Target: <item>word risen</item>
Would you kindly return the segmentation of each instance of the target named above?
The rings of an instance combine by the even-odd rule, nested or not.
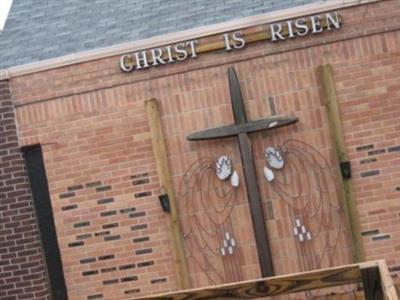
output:
[[[289,20],[283,23],[270,24],[270,29],[271,41],[275,42],[281,40],[286,40],[286,38],[294,38],[297,36],[304,36],[310,33],[313,34],[321,33],[325,30],[330,30],[334,28],[339,29],[340,27],[340,20],[338,15],[335,11],[335,13],[327,13],[323,16],[319,15],[311,16],[307,18],[301,18],[294,20]]]

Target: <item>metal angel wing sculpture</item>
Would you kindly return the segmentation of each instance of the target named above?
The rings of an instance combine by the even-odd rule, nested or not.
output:
[[[275,210],[278,214],[277,218],[287,226],[281,226],[286,228],[285,236],[294,239],[295,248],[292,252],[292,262],[297,263],[297,271],[305,271],[349,262],[345,228],[344,214],[340,204],[340,194],[336,185],[334,172],[328,162],[318,150],[302,141],[294,140],[287,140],[280,148],[266,147],[265,152],[266,165],[263,171],[274,205]]]
[[[207,158],[200,159],[191,165],[184,174],[179,190],[181,221],[187,253],[197,269],[206,275],[208,281],[199,284],[217,284],[242,280],[241,271],[237,254],[237,242],[234,235],[232,223],[232,211],[238,195],[239,177],[237,172],[233,168],[232,161],[224,155],[219,157],[217,161]]]

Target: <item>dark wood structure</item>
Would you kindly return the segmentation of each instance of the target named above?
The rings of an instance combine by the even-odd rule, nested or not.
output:
[[[194,289],[177,292],[138,298],[133,298],[136,300],[175,300],[236,299],[255,299],[263,297],[283,295],[287,294],[312,290],[362,282],[366,300],[399,300],[386,264],[384,260],[381,260],[317,270],[312,271],[265,278],[204,288]]]

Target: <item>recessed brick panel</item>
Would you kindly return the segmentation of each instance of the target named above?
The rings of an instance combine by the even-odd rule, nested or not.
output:
[[[103,281],[103,285],[108,285],[115,284],[119,283],[119,279],[109,279],[111,280],[107,280]]]
[[[107,217],[112,216],[117,214],[117,211],[115,210],[111,210],[113,211],[108,211],[100,213],[100,216],[103,217]]]
[[[377,161],[377,158],[366,158],[368,159],[364,159],[360,161],[360,164],[365,164],[372,163]]]
[[[84,276],[90,276],[99,274],[99,271],[97,270],[94,270],[90,271],[85,271],[81,274]]]
[[[73,197],[75,196],[75,192],[67,192],[69,193],[64,193],[59,195],[59,198],[62,199]]]
[[[368,151],[368,155],[372,156],[377,155],[378,155],[382,154],[386,152],[386,149],[375,149],[377,150]]]
[[[107,229],[114,228],[119,226],[119,223],[112,223],[110,224],[106,224],[102,225],[103,230],[104,229]]]
[[[104,198],[106,199],[101,199],[96,202],[99,204],[106,204],[114,202],[114,198]]]
[[[388,152],[400,152],[400,146],[393,146],[395,147],[390,147],[388,148]]]
[[[89,295],[87,298],[87,300],[88,300],[103,299],[103,295],[101,294],[98,294],[94,295]]]
[[[77,240],[81,240],[91,238],[92,236],[92,234],[91,233],[87,233],[87,234],[78,235],[76,236]]]
[[[379,234],[379,230],[377,229],[372,229],[374,230],[369,230],[361,232],[362,237],[363,236],[367,236]]]
[[[77,185],[75,186],[71,186],[66,189],[69,191],[75,191],[83,189],[83,185]]]
[[[136,267],[136,264],[127,264],[129,265],[125,265],[119,266],[119,270],[125,270],[132,269]]]
[[[356,151],[365,151],[370,150],[374,148],[374,145],[370,144],[368,145],[364,145],[356,147]]]
[[[104,186],[96,188],[96,192],[99,192],[111,190],[111,186]]]
[[[146,192],[137,193],[135,194],[135,198],[141,198],[151,196],[151,192],[150,191],[146,191]]]
[[[159,278],[157,279],[153,279],[149,282],[152,284],[158,284],[167,282],[167,278]]]
[[[136,210],[136,208],[124,208],[126,209],[121,209],[120,212],[122,214],[132,212]]]
[[[106,273],[113,272],[117,270],[117,267],[110,267],[106,268],[102,268],[101,270],[101,273]]]
[[[68,210],[72,210],[77,208],[79,206],[75,205],[68,205],[61,208],[61,209],[65,211]]]
[[[91,263],[96,262],[96,258],[87,258],[85,259],[81,259],[80,262],[82,264]]]
[[[133,239],[134,244],[135,243],[138,243],[145,242],[150,240],[150,237],[141,237]]]
[[[132,295],[140,293],[141,290],[138,288],[134,288],[136,289],[125,290],[124,293],[126,295]]]
[[[95,232],[94,235],[96,237],[108,235],[110,234],[110,231],[101,231],[99,232]]]
[[[100,261],[108,260],[116,258],[114,257],[116,256],[112,254],[110,255],[99,256],[98,259]]]
[[[370,177],[375,176],[380,174],[380,170],[370,170],[372,171],[363,172],[361,173],[361,177],[365,178],[366,177]]]
[[[101,181],[97,181],[95,182],[90,182],[85,184],[85,187],[88,188],[92,188],[100,186],[102,184]]]

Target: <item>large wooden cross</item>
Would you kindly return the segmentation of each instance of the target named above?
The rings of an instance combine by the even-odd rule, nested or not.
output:
[[[188,140],[204,140],[231,137],[237,136],[244,172],[247,194],[250,208],[256,243],[261,271],[263,277],[273,276],[274,272],[268,236],[261,197],[259,190],[249,134],[256,131],[269,130],[288,125],[297,122],[299,118],[287,116],[274,116],[254,121],[247,121],[239,83],[235,72],[233,68],[229,68],[228,72],[231,100],[234,116],[235,123],[227,126],[209,129],[188,135]]]

